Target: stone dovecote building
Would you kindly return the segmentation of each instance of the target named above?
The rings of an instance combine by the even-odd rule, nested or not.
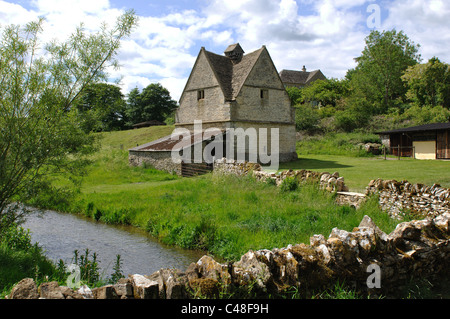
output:
[[[175,119],[175,128],[183,128],[194,132],[194,125],[196,121],[201,121],[203,130],[210,128],[217,128],[223,132],[232,129],[242,128],[246,130],[253,127],[258,133],[260,128],[269,130],[269,134],[267,138],[270,142],[270,131],[274,128],[278,129],[279,135],[279,162],[290,161],[297,158],[295,146],[295,114],[288,95],[278,72],[265,45],[253,52],[246,54],[239,43],[229,46],[222,55],[215,54],[202,47],[200,51],[179,101],[179,107],[176,112]],[[137,156],[150,157],[152,151],[169,151],[166,145],[171,136],[143,145],[130,150],[130,162],[137,165],[141,162]],[[256,149],[257,145],[249,145],[246,151],[250,153]],[[205,139],[200,142],[205,144]]]

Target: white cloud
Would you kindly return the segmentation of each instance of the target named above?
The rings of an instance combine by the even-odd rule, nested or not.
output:
[[[21,25],[31,21],[37,20],[38,15],[35,11],[28,10],[17,4],[12,3],[0,0],[0,16],[1,26],[12,24],[19,24]]]
[[[403,0],[384,1],[364,0],[250,0],[231,1],[211,0],[200,7],[178,10],[171,8],[167,13],[156,16],[141,16],[138,27],[129,39],[123,42],[119,57],[122,68],[117,72],[110,72],[113,79],[123,75],[123,93],[127,94],[134,87],[144,87],[153,82],[159,82],[170,90],[172,96],[175,100],[180,96],[201,46],[219,54],[231,43],[239,42],[247,53],[266,45],[278,69],[299,69],[305,64],[308,70],[321,69],[327,77],[343,77],[348,69],[354,67],[354,58],[359,56],[364,46],[364,39],[370,32],[365,23],[369,14],[366,9],[369,4],[378,4],[383,12],[383,28],[402,30],[414,41],[422,45],[421,52],[425,59],[435,55],[449,63],[448,46],[450,42],[450,32],[447,21],[450,14],[450,2],[442,0],[412,0],[407,2]],[[69,1],[49,0],[32,0],[32,6],[27,9],[19,5],[0,0],[0,17],[3,24],[16,23],[23,24],[40,16],[46,16],[45,40],[67,37],[82,20],[88,30],[97,29],[103,20],[112,25],[122,10],[113,8],[109,0],[73,0]]]
[[[32,5],[39,9],[42,12],[53,13],[51,12],[60,13],[68,13],[76,11],[83,11],[83,12],[96,14],[100,12],[109,8],[109,0],[94,0],[96,1],[88,0],[70,0],[66,1],[54,0],[33,0]]]
[[[226,2],[217,0],[212,2],[203,12],[206,16],[209,26],[215,28],[221,27],[233,31],[230,39],[234,38],[235,42],[240,42],[246,52],[259,48],[263,44],[267,46],[278,70],[285,69],[301,69],[304,64],[309,69],[321,69],[326,76],[342,78],[348,69],[354,67],[353,58],[359,55],[363,47],[364,38],[367,31],[364,27],[366,16],[360,11],[350,9],[371,1],[364,0],[354,1],[345,0],[335,1],[324,0],[316,1],[273,0],[260,1],[256,0],[246,0],[238,2]]]
[[[403,30],[412,41],[421,45],[420,52],[425,62],[431,57],[436,56],[445,62],[450,63],[450,53],[448,49],[450,44],[450,26],[448,21],[450,14],[450,2],[446,0],[435,0],[427,1],[411,0],[406,6],[404,1],[397,1],[387,8],[389,15],[383,24],[384,29],[390,29]]]

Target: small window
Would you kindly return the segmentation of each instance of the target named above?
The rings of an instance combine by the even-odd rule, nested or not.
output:
[[[261,89],[260,92],[260,98],[263,99],[268,99],[268,94],[269,96],[268,90],[264,89]]]
[[[197,91],[197,100],[201,100],[204,99],[205,95],[205,94],[204,90],[201,90]]]

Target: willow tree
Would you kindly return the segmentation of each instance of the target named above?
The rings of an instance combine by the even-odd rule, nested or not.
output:
[[[44,19],[28,23],[26,26],[10,25],[3,28],[0,35],[0,231],[15,222],[22,215],[8,206],[17,195],[26,192],[30,193],[44,180],[47,175],[56,171],[71,173],[82,167],[87,155],[94,150],[94,137],[81,129],[78,117],[74,115],[72,105],[89,84],[107,79],[109,68],[118,68],[117,54],[122,40],[130,35],[138,20],[134,11],[127,11],[118,18],[114,26],[108,27],[104,22],[97,32],[89,32],[82,24],[64,41],[53,40],[49,43],[41,43],[44,23]]]

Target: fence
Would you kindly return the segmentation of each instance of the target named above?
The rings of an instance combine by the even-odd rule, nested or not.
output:
[[[400,161],[401,156],[402,157],[415,157],[415,147],[413,146],[394,146],[387,149],[389,149],[389,153],[395,156],[397,156]],[[384,148],[384,155],[386,159],[386,148]]]

